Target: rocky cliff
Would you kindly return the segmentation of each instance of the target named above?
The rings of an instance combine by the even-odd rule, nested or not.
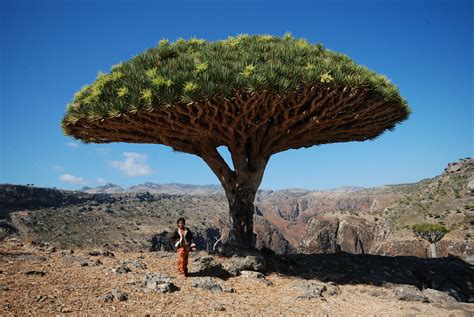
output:
[[[421,257],[428,257],[428,243],[416,237],[410,229],[413,224],[423,222],[431,222],[443,224],[449,229],[449,233],[436,246],[438,255],[442,257],[450,254],[463,257],[471,261],[474,254],[474,247],[471,234],[474,222],[474,189],[471,185],[474,178],[474,159],[466,159],[450,164],[441,175],[415,184],[402,185],[358,191],[335,199],[331,205],[327,199],[320,203],[327,206],[325,210],[320,209],[310,218],[298,250],[304,253],[322,253],[342,251],[353,253],[365,253],[385,255],[411,255]]]
[[[451,231],[436,245],[439,256],[451,254],[469,258],[474,254],[471,232],[474,224],[474,160],[466,159],[450,164],[441,175],[412,184],[393,185],[367,189],[349,187],[335,190],[315,191],[292,189],[277,191],[259,191],[255,200],[256,211],[254,220],[258,248],[267,247],[278,253],[333,253],[339,251],[385,255],[412,255],[427,258],[428,243],[415,238],[410,228],[414,224],[420,222],[440,222]],[[65,245],[101,245],[126,250],[169,249],[168,236],[175,226],[176,218],[184,216],[195,233],[199,248],[210,250],[226,239],[229,223],[227,202],[217,186],[192,186],[176,184],[159,185],[146,183],[117,193],[103,193],[104,190],[118,190],[116,185],[108,185],[99,189],[86,189],[91,193],[5,184],[0,186],[0,224],[7,232],[17,232],[31,238]],[[159,192],[153,193],[144,190],[153,188]],[[174,194],[164,193],[167,189]]]

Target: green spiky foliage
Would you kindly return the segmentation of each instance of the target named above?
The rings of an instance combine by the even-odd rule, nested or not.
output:
[[[412,228],[415,234],[431,243],[435,243],[442,239],[447,232],[448,232],[447,228],[440,224],[436,223],[420,223],[412,226]]]
[[[109,74],[100,71],[94,83],[85,86],[77,92],[62,122],[63,129],[68,134],[68,126],[80,120],[95,120],[112,118],[143,109],[152,110],[162,107],[168,107],[182,102],[186,103],[220,95],[231,98],[239,91],[257,92],[266,89],[273,90],[281,94],[297,90],[309,85],[345,86],[372,90],[384,98],[397,103],[409,114],[407,103],[399,94],[398,90],[387,77],[375,73],[351,60],[348,56],[326,49],[320,44],[313,45],[302,39],[296,39],[287,33],[284,37],[250,35],[241,35],[221,41],[209,42],[199,39],[184,40],[180,39],[173,43],[163,39],[157,46],[138,55],[129,61],[114,66]]]
[[[289,33],[281,37],[266,35],[242,35],[214,42],[193,38],[189,40],[180,39],[173,43],[163,39],[157,46],[138,55],[129,61],[113,66],[110,73],[99,73],[94,83],[84,86],[76,95],[61,123],[64,133],[82,141],[98,143],[121,142],[165,144],[176,150],[196,155],[202,158],[216,175],[223,186],[228,199],[232,224],[229,240],[248,246],[253,240],[253,202],[268,160],[273,154],[291,149],[338,142],[372,140],[409,117],[411,111],[397,89],[385,76],[377,74],[358,64],[345,55],[326,49],[320,44],[311,44],[303,39],[295,39]],[[229,166],[216,149],[225,145],[230,152],[233,166]]]

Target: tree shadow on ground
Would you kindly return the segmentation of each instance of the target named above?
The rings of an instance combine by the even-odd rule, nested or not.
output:
[[[307,279],[316,279],[325,282],[334,282],[338,284],[364,284],[378,286],[383,286],[389,284],[405,284],[412,285],[420,289],[431,288],[448,293],[459,301],[474,302],[474,266],[456,257],[452,256],[441,258],[427,259],[410,256],[387,256],[364,254],[353,254],[342,252],[333,254],[315,254],[307,255],[303,254],[265,255],[269,271],[291,276]]]

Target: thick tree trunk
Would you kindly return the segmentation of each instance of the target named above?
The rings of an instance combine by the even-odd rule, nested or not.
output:
[[[256,243],[253,231],[254,201],[256,190],[250,189],[241,189],[235,188],[235,190],[231,189],[227,196],[229,204],[229,211],[231,223],[231,226],[227,242],[229,245],[245,249],[253,249]]]
[[[256,193],[263,177],[264,172],[269,156],[257,155],[255,149],[247,144],[246,150],[242,152],[239,147],[230,149],[234,166],[234,170],[231,169],[217,151],[215,147],[209,146],[202,153],[202,157],[219,179],[224,189],[229,205],[229,212],[231,225],[229,234],[225,246],[225,253],[233,253],[240,250],[254,250],[256,239],[253,229],[254,201]]]

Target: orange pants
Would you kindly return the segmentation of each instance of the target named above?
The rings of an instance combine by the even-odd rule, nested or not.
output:
[[[178,249],[177,248],[178,260],[178,272],[181,274],[186,276],[188,273],[188,268],[189,250],[189,246],[186,245]]]

